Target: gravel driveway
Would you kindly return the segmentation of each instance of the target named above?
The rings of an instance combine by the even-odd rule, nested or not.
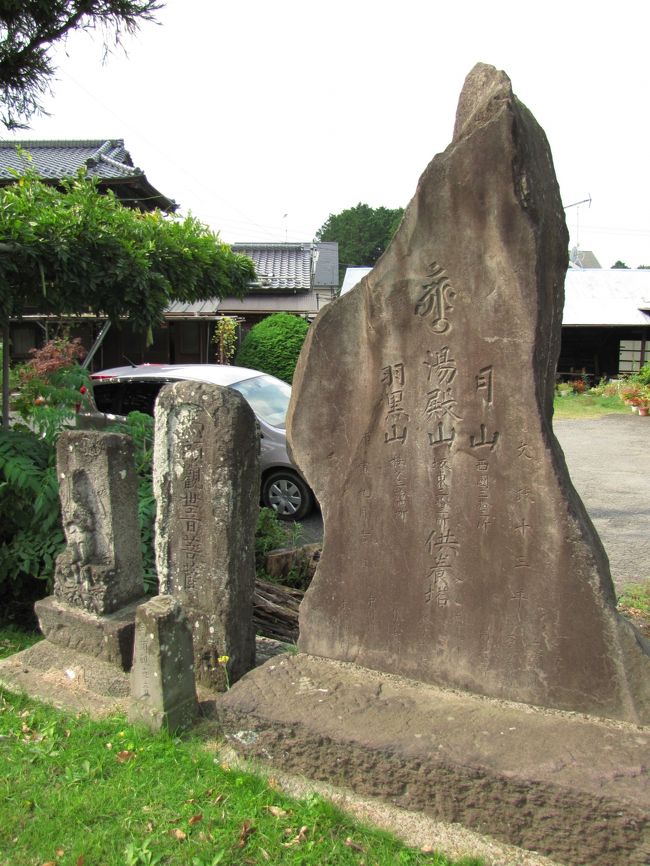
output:
[[[612,575],[618,594],[625,584],[650,580],[650,418],[641,418],[631,412],[627,414],[614,414],[591,420],[559,420],[554,423],[555,432],[564,452],[572,480],[590,515],[608,553]],[[303,522],[303,544],[322,540],[322,521],[319,513],[315,513]]]

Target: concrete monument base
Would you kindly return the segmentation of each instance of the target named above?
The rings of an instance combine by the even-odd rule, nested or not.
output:
[[[40,629],[48,641],[59,646],[71,649],[118,666],[125,671],[129,671],[132,666],[136,607],[147,601],[146,597],[140,598],[112,613],[104,615],[98,615],[60,601],[52,595],[35,603],[35,611],[38,618]]]
[[[582,715],[483,698],[364,669],[351,664],[301,654],[272,659],[243,678],[217,702],[220,720],[234,747],[244,756],[269,762],[287,771],[339,785],[448,822],[457,822],[473,830],[569,864],[597,866],[641,866],[650,862],[650,771],[645,760],[650,746],[650,728]]]

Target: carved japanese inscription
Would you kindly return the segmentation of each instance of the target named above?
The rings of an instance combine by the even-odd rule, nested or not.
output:
[[[241,677],[254,663],[254,633],[252,621],[252,597],[254,586],[254,538],[259,496],[259,442],[256,420],[249,405],[236,391],[187,381],[163,387],[156,406],[154,489],[157,501],[156,534],[156,557],[161,591],[177,598],[185,608],[194,640],[194,662],[197,681],[213,689],[225,689],[227,679],[224,664],[218,660],[228,657],[228,677],[231,682]]]
[[[618,616],[605,553],[568,477],[550,422],[555,366],[558,351],[567,242],[561,202],[546,138],[527,109],[514,97],[507,76],[481,64],[469,76],[461,96],[453,144],[431,162],[389,248],[372,271],[354,290],[323,310],[309,332],[294,378],[288,425],[291,452],[322,504],[326,540],[318,570],[300,610],[300,648],[304,651],[486,695],[638,721],[650,719],[648,657],[642,642]]]

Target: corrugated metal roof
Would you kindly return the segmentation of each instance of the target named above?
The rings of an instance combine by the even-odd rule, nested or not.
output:
[[[571,269],[566,273],[565,286],[565,302],[563,316],[563,326],[589,325],[650,325],[650,270],[602,269]]]
[[[253,260],[259,284],[263,289],[280,290],[308,291],[312,284],[312,243],[280,243],[272,244],[238,243],[231,248],[236,252],[245,254]]]
[[[166,317],[180,318],[213,317],[216,315],[220,305],[220,299],[215,298],[204,301],[191,303],[175,302],[168,307],[165,312]]]
[[[314,287],[320,286],[338,287],[339,281],[339,265],[338,242],[318,242],[314,244],[315,252]]]
[[[371,267],[348,267],[345,273],[343,282],[340,293],[342,295],[348,292],[358,284],[372,269]]]

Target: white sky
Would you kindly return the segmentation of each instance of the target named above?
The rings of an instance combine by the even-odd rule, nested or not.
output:
[[[456,104],[465,76],[478,60],[506,70],[520,99],[530,108],[549,138],[565,206],[591,196],[592,204],[566,210],[572,245],[593,250],[604,268],[621,259],[633,267],[650,263],[650,237],[648,147],[650,64],[647,51],[650,5],[644,0],[543,2],[400,0],[331,0],[327,3],[290,0],[169,0],[159,16],[160,26],[144,24],[136,38],[126,40],[128,55],[118,50],[102,65],[101,40],[77,33],[58,54],[59,73],[46,107],[51,116],[34,119],[31,130],[2,135],[7,139],[124,139],[134,161],[158,189],[219,232],[225,241],[309,241],[329,215],[361,202],[391,207],[406,206],[426,165],[451,140]]]

